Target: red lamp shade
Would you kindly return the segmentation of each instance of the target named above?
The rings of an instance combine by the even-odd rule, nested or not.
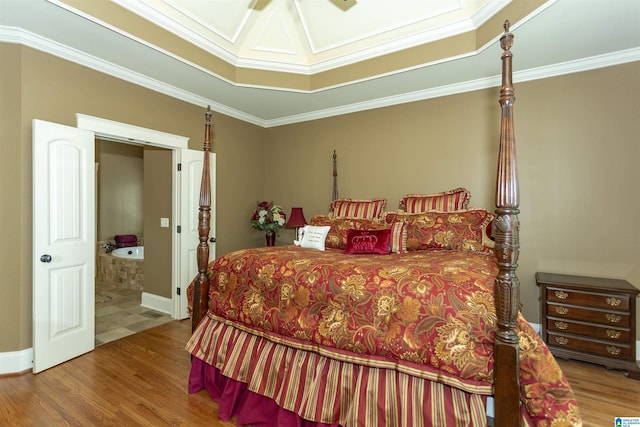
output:
[[[286,227],[295,228],[302,227],[308,224],[304,216],[303,211],[301,207],[293,207],[290,214],[289,219],[286,224]]]

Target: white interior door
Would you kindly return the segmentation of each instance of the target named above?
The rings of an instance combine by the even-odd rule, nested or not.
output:
[[[180,260],[181,269],[180,280],[180,320],[188,317],[187,285],[191,282],[198,272],[197,263],[197,247],[199,243],[198,221],[200,188],[201,184],[203,163],[203,151],[183,149],[181,155],[181,193],[182,197],[181,208],[181,230],[180,239],[181,243]],[[214,240],[209,242],[209,260],[215,259],[215,163],[215,153],[210,153],[211,199],[211,220],[209,237]]]
[[[95,225],[94,132],[37,120],[33,120],[33,342],[34,372],[39,372],[94,349],[94,327]]]

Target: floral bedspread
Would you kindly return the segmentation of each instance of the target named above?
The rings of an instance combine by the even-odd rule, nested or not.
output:
[[[425,251],[383,255],[346,255],[340,250],[321,251],[288,246],[284,247],[247,249],[228,254],[212,262],[209,267],[211,281],[209,307],[210,315],[242,329],[297,348],[313,351],[340,360],[393,369],[460,388],[471,393],[492,395],[493,365],[493,339],[496,320],[493,292],[493,283],[497,270],[495,258],[487,254],[456,251]],[[574,395],[558,365],[541,339],[520,315],[518,322],[521,353],[520,380],[524,405],[532,418],[538,420],[538,425],[579,425],[580,421]]]

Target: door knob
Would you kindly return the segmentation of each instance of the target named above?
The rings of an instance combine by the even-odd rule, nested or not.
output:
[[[45,254],[41,256],[40,259],[41,262],[47,263],[51,262],[52,258],[51,255]]]

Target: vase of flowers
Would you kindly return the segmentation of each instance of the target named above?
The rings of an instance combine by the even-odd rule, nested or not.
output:
[[[251,218],[252,227],[265,232],[266,242],[267,246],[274,246],[275,242],[275,237],[281,227],[283,227],[286,221],[286,217],[281,206],[277,205],[272,202],[263,201],[257,203],[257,206]]]

